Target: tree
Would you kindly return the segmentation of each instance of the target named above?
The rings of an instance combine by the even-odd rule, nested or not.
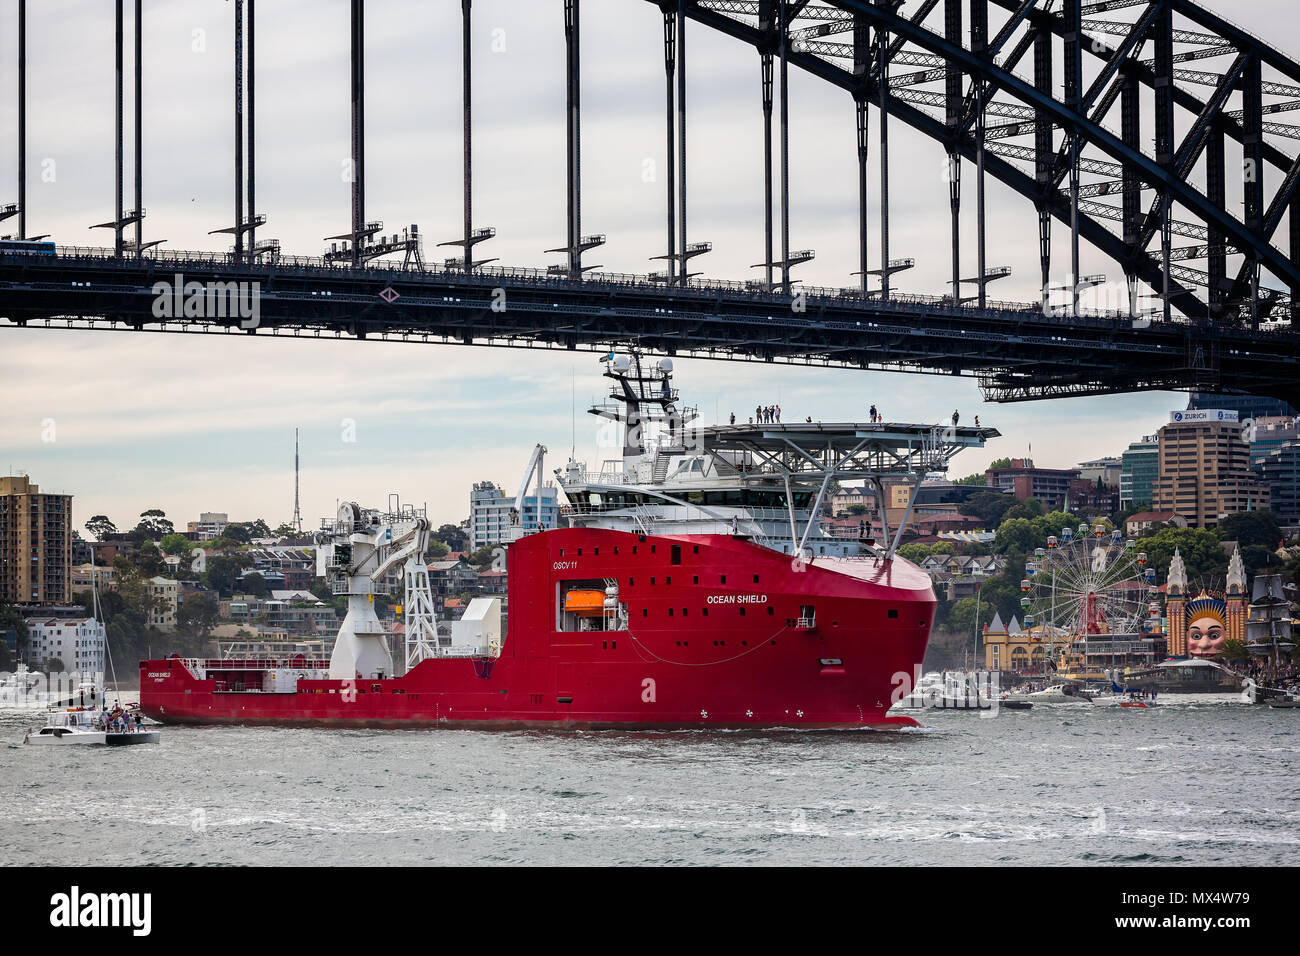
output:
[[[446,556],[451,550],[448,545],[441,541],[433,538],[429,543],[426,553],[426,557],[430,560],[436,560]]]
[[[192,549],[192,544],[183,534],[175,533],[164,536],[161,542],[161,550],[168,555],[179,556],[183,556],[189,554]]]
[[[14,669],[14,664],[13,655],[6,640],[0,638],[0,672],[7,672]]]
[[[1276,515],[1270,509],[1229,515],[1219,523],[1215,531],[1220,540],[1237,541],[1241,548],[1254,545],[1275,549],[1282,537],[1281,525]]]
[[[46,673],[53,674],[66,672],[67,668],[61,658],[55,657],[51,657],[47,659],[45,667]]]
[[[994,544],[997,553],[1004,554],[1011,552],[1027,553],[1035,549],[1045,537],[1038,533],[1033,522],[1025,517],[1015,517],[1005,521],[997,528]]]
[[[258,597],[266,597],[270,590],[265,579],[259,572],[253,571],[244,575],[240,581],[240,586],[245,593]]]
[[[145,540],[159,540],[175,530],[172,522],[166,518],[165,513],[159,509],[150,509],[141,513],[140,520],[131,533],[133,539],[137,544]]]
[[[953,604],[949,615],[949,629],[955,632],[968,635],[973,633],[976,621],[977,609],[980,632],[991,621],[996,610],[992,604],[976,597],[970,597],[959,600]]]
[[[482,572],[490,569],[493,567],[496,549],[491,545],[485,545],[466,556],[467,562],[475,567],[478,571]]]
[[[1147,553],[1150,565],[1156,569],[1161,581],[1166,578],[1170,561],[1175,550],[1179,551],[1190,579],[1224,573],[1228,559],[1217,536],[1211,531],[1204,529],[1167,527],[1142,540],[1139,548]]]
[[[9,630],[13,630],[16,634],[16,650],[20,658],[27,645],[29,634],[25,619],[16,609],[6,606],[0,606],[0,632]],[[0,638],[0,644],[3,648],[7,659],[8,651],[7,642]],[[13,661],[6,665],[0,666],[0,670],[6,670],[11,669]]]
[[[259,518],[247,524],[251,538],[269,538],[273,536],[272,531],[264,520]]]
[[[113,534],[117,533],[117,529],[114,523],[105,515],[95,515],[86,522],[85,526],[88,532],[95,536],[97,541],[103,541],[108,534]]]
[[[469,543],[467,534],[459,526],[451,524],[444,524],[432,533],[432,538],[441,542],[447,546],[450,551],[461,551],[466,549]]]
[[[1046,510],[1042,503],[1034,498],[1029,498],[1024,501],[1013,506],[1003,516],[1004,521],[1010,518],[1025,518],[1031,520],[1043,516]]]
[[[253,535],[250,527],[243,524],[233,523],[226,526],[222,534],[223,538],[245,545],[249,544]]]
[[[907,560],[918,564],[932,554],[931,550],[929,546],[925,544],[914,544],[902,545],[898,550],[898,554]]]
[[[243,555],[230,555],[220,554],[209,557],[204,575],[204,583],[211,589],[222,595],[231,594],[241,571],[251,561]]]
[[[1262,545],[1253,544],[1241,548],[1242,559],[1247,571],[1253,575],[1264,569],[1278,570],[1283,560],[1271,549]]]
[[[276,537],[281,539],[298,537],[298,532],[296,527],[286,522],[279,525],[273,530],[271,536]]]
[[[1035,547],[1045,546],[1047,538],[1054,535],[1061,536],[1064,529],[1069,528],[1077,531],[1077,526],[1082,523],[1079,517],[1071,513],[1057,510],[1051,512],[1033,520],[1033,525],[1039,540]]]
[[[1013,496],[991,489],[987,491],[972,494],[963,507],[963,511],[983,519],[987,528],[995,528],[1001,524],[1008,510],[1018,503]]]
[[[219,605],[210,595],[198,594],[190,594],[181,603],[177,610],[177,624],[180,629],[194,636],[205,635],[217,622],[219,611]]]
[[[984,486],[986,483],[986,475],[982,473],[977,473],[958,479],[954,482],[956,485],[967,486]]]
[[[151,577],[161,574],[165,566],[162,553],[152,541],[146,540],[132,555],[131,560],[144,576]]]
[[[995,608],[1008,624],[1012,616],[1021,614],[1023,610],[1019,603],[1022,596],[1020,581],[1024,578],[1025,558],[1024,553],[1014,552],[1007,557],[1005,568],[1000,573],[985,580],[980,589],[981,599]]]
[[[1243,661],[1249,657],[1249,651],[1245,642],[1236,638],[1231,638],[1224,642],[1220,656],[1222,660],[1230,662]]]

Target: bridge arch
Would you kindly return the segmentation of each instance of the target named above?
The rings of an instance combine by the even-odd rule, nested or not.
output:
[[[1122,267],[1127,275],[1168,291],[1168,298],[1190,319],[1289,320],[1300,284],[1300,161],[1278,144],[1300,138],[1300,127],[1264,120],[1300,107],[1300,64],[1191,0],[923,0],[906,16],[897,0],[650,0],[668,17],[683,16],[749,44],[764,58],[783,53],[786,62],[843,89],[861,103],[879,105],[884,84],[887,114],[973,163],[1038,206],[1044,239],[1043,276],[1047,282],[1050,257],[1046,219],[1055,218]],[[1227,210],[1225,184],[1232,179],[1223,145],[1228,138],[1244,146],[1244,216]],[[1157,146],[1150,155],[1141,142],[1141,92],[1155,92]],[[1232,61],[1213,74],[1178,68],[1179,64],[1221,57]],[[990,113],[1024,119],[998,127],[996,141],[989,139],[983,118]],[[1272,242],[1284,215],[1290,219],[1291,249],[1284,252]],[[882,62],[928,68],[899,78],[882,71]],[[1175,106],[1193,115],[1189,131],[1177,137]],[[1204,156],[1208,183],[1202,190],[1189,177]],[[1032,51],[1034,78],[1018,76],[1016,66]],[[1270,196],[1265,189],[1265,168],[1284,174]],[[1101,179],[1069,191],[1058,188],[1065,178],[1078,185],[1081,174]],[[1289,291],[1289,296],[1259,283],[1261,269]],[[1007,16],[990,38],[989,8]],[[1059,97],[1051,81],[1063,66],[1066,92]],[[1084,57],[1101,63],[1085,86]],[[1034,147],[1016,147],[1009,140],[1032,133]],[[1198,222],[1177,222],[1174,205],[1190,212]],[[1104,123],[1118,113],[1124,131],[1116,135]],[[1201,273],[1181,263],[1206,258],[1209,270]],[[1137,14],[1124,22],[1106,18],[1131,7]],[[1242,259],[1235,277],[1227,273],[1228,258]],[[1198,245],[1174,245],[1174,234],[1197,240]],[[1095,200],[1119,194],[1122,208]],[[1208,85],[1212,92],[1204,99],[1188,89]],[[1159,233],[1160,256],[1146,248]],[[1104,219],[1123,223],[1117,232],[1104,224]],[[1154,58],[1141,55],[1148,45],[1156,47]],[[1147,207],[1142,196],[1153,193],[1156,201]],[[1266,79],[1265,67],[1282,80]]]

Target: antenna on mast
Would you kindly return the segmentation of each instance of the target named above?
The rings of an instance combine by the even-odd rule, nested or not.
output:
[[[302,525],[300,511],[299,486],[299,430],[295,427],[295,486],[293,524],[299,534],[302,532]]]

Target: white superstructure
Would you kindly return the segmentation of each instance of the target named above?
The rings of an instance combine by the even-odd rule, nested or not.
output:
[[[911,484],[910,502],[927,474],[946,471],[950,459],[963,448],[979,446],[999,434],[995,429],[882,423],[772,423],[697,427],[698,409],[681,405],[672,381],[673,360],[665,358],[646,368],[640,355],[608,354],[601,359],[613,384],[610,400],[588,410],[609,423],[606,444],[621,443],[621,454],[604,462],[598,472],[573,459],[555,473],[569,503],[562,514],[570,526],[594,526],[636,533],[739,534],[780,552],[805,557],[891,556],[901,540],[901,528],[891,531],[881,511],[881,541],[873,540],[867,523],[847,534],[823,528],[821,515],[833,481],[864,481],[876,491],[876,502],[886,502],[885,482]],[[905,524],[912,511],[910,504],[901,521]]]

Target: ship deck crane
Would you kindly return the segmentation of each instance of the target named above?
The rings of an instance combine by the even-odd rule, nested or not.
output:
[[[520,481],[511,514],[511,523],[518,529],[516,534],[523,534],[523,516],[528,486],[534,475],[536,476],[536,496],[537,530],[544,529],[542,487],[544,471],[544,457],[548,450],[545,446],[539,443],[534,448]]]
[[[318,547],[318,573],[328,578],[333,593],[347,596],[348,610],[339,630],[331,660],[330,676],[338,680],[390,676],[393,668],[385,631],[374,610],[374,593],[384,593],[383,577],[404,561],[408,607],[414,605],[421,637],[427,644],[429,630],[436,645],[436,625],[423,556],[430,542],[429,522],[423,511],[410,506],[388,513],[363,508],[353,501],[341,504],[334,523],[325,525],[316,536]]]

